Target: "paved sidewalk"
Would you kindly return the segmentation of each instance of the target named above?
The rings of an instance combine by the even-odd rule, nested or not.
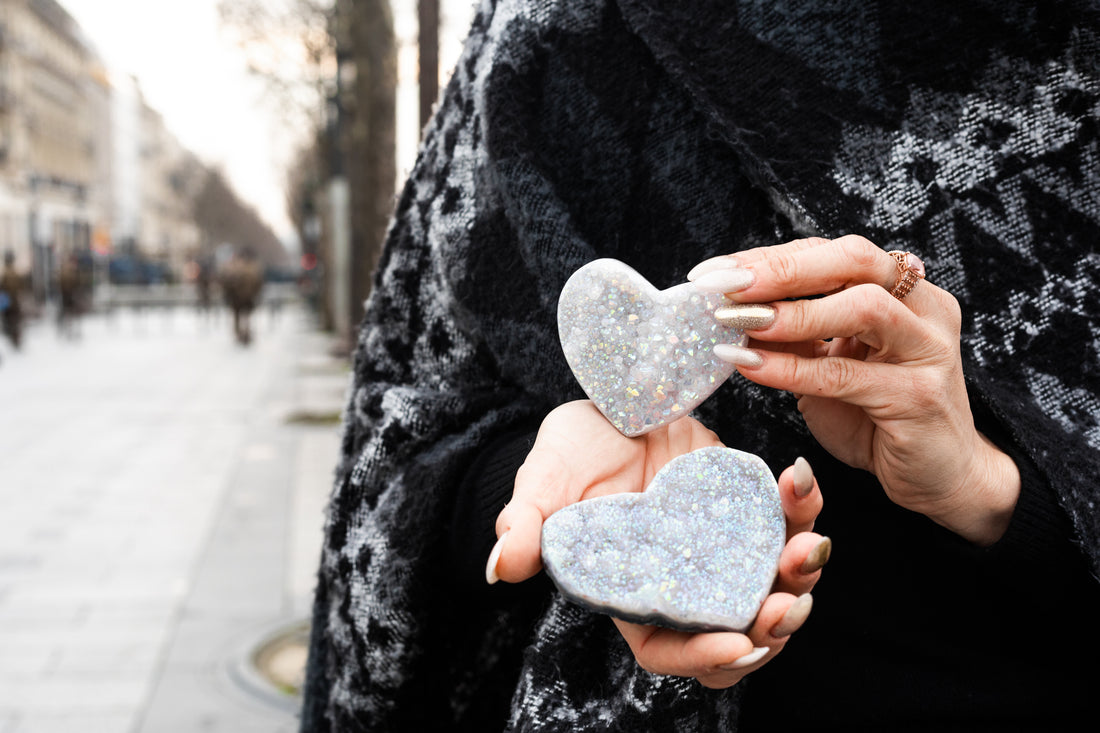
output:
[[[347,377],[346,364],[328,355],[329,339],[315,330],[302,310],[258,313],[255,344],[245,349],[232,342],[227,315],[208,321],[189,311],[125,312],[85,319],[79,340],[61,340],[47,323],[34,324],[21,354],[0,344],[0,733],[232,731],[295,731],[297,700],[278,690],[251,660],[268,640],[289,638],[306,620],[320,543],[323,510],[338,449],[339,426],[333,418],[343,406]],[[285,675],[300,669],[301,648],[291,642],[275,655]]]

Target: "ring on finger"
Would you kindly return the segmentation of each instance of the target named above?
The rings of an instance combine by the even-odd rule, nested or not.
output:
[[[925,268],[921,259],[911,252],[892,251],[888,253],[894,258],[897,264],[898,275],[890,294],[899,300],[903,300],[911,291],[918,281],[925,278]]]

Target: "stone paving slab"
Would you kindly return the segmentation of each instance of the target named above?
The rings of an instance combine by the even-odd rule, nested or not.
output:
[[[80,340],[60,340],[47,322],[32,325],[22,354],[0,343],[0,594],[0,733],[67,731],[290,731],[296,728],[295,702],[242,682],[242,662],[259,639],[277,624],[300,623],[308,608],[319,551],[323,509],[338,451],[338,416],[347,386],[347,367],[329,353],[330,339],[314,330],[303,312],[286,308],[275,320],[262,313],[255,326],[256,342],[245,350],[231,341],[228,318],[202,319],[183,311],[93,317],[82,323]],[[301,423],[291,417],[306,413],[330,417]]]

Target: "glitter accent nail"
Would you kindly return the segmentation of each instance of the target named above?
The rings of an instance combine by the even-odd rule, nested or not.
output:
[[[772,306],[764,304],[740,304],[720,307],[715,311],[715,318],[723,325],[744,330],[754,330],[766,328],[774,323],[777,313],[776,309]]]

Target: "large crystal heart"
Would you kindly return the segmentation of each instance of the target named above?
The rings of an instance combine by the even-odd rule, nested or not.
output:
[[[624,436],[642,435],[690,413],[733,373],[734,367],[711,353],[716,343],[746,344],[747,338],[742,331],[718,324],[713,315],[715,309],[730,302],[723,295],[704,294],[688,282],[660,292],[628,265],[613,259],[598,259],[583,266],[568,279],[560,295],[558,309],[559,334],[567,362],[585,392],[602,413]]]
[[[575,602],[629,621],[658,624],[686,630],[747,630],[774,582],[787,531],[776,482],[762,458],[730,448],[714,447],[697,450],[674,459],[659,471],[643,493],[625,493],[584,500],[553,513],[542,526],[541,549],[544,567],[563,595]]]

